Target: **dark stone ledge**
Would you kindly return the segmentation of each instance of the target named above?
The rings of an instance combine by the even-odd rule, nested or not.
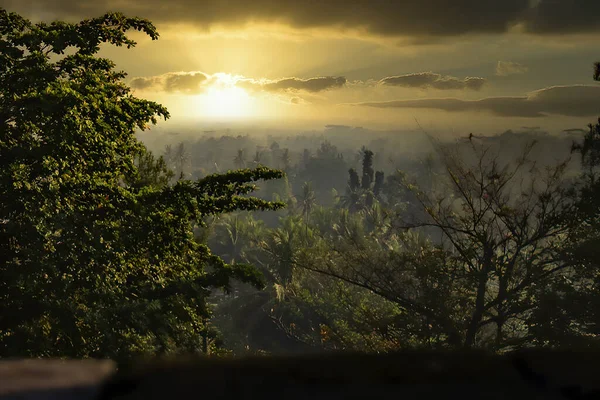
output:
[[[114,364],[106,361],[74,361],[63,362],[47,360],[9,361],[0,362],[0,400],[16,399],[29,400],[107,400],[236,399],[284,400],[391,399],[543,399],[600,400],[600,353],[585,351],[529,351],[501,356],[496,356],[475,352],[439,353],[433,352],[407,352],[383,355],[350,354],[346,353],[282,357],[220,358],[184,358],[148,361],[134,366],[121,366],[116,374]]]

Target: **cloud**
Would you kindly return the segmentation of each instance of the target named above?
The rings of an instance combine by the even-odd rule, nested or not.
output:
[[[515,62],[503,61],[498,61],[496,68],[496,75],[501,76],[506,76],[518,74],[523,74],[528,71],[528,67],[521,64]]]
[[[164,82],[166,92],[195,92],[202,91],[202,84],[206,82],[209,79],[208,76],[200,72],[193,72],[189,73],[185,73],[173,74],[167,75]]]
[[[168,73],[160,76],[142,77],[136,77],[130,81],[130,85],[133,89],[161,91],[172,93],[197,94],[204,91],[211,81],[211,77],[201,72],[178,72],[176,73]]]
[[[391,86],[396,86],[414,88],[431,88],[441,90],[463,90],[467,89],[474,90],[480,90],[486,82],[486,79],[477,77],[469,77],[462,79],[450,76],[443,76],[439,74],[431,72],[423,72],[417,73],[387,77],[379,81],[380,84]]]
[[[136,77],[130,81],[130,85],[133,89],[146,90],[154,88],[158,85],[160,85],[160,81],[155,77]]]
[[[521,97],[490,97],[477,100],[464,100],[453,98],[437,98],[410,100],[403,100],[380,102],[358,103],[354,105],[382,108],[415,108],[434,109],[452,112],[487,112],[497,116],[535,118],[550,115],[558,115],[576,117],[585,117],[596,116],[600,111],[600,86],[576,85],[572,86],[555,86],[538,90]]]
[[[314,93],[343,87],[347,82],[346,77],[316,77],[304,79],[294,77],[275,80],[263,79],[254,79],[222,73],[209,74],[197,71],[189,72],[172,72],[157,76],[141,77],[136,77],[130,80],[129,84],[132,88],[147,91],[161,91],[169,93],[192,94],[199,94],[211,87],[227,87],[236,86],[251,91],[262,91],[272,93],[295,93],[299,92]],[[305,99],[296,96],[288,100],[295,104],[307,103]]]
[[[318,77],[306,79],[296,78],[295,77],[276,80],[269,80],[241,79],[237,81],[236,86],[255,91],[278,92],[289,92],[304,91],[312,93],[343,87],[347,81],[345,77],[333,77]]]
[[[299,97],[293,97],[289,99],[289,103],[295,105],[307,105],[311,103],[306,100],[306,99]]]
[[[596,0],[454,0],[414,0],[400,1],[378,0],[337,0],[315,1],[269,0],[228,0],[225,5],[221,0],[171,0],[168,6],[161,0],[120,0],[117,8],[126,14],[147,18],[157,23],[187,23],[203,29],[219,26],[237,29],[249,24],[278,23],[299,29],[323,28],[343,32],[361,32],[376,36],[399,37],[442,37],[471,34],[503,33],[520,24],[525,31],[538,34],[600,31],[600,19],[591,17],[600,14],[600,2]],[[0,5],[27,15],[74,20],[101,15],[115,8],[115,0],[96,0],[92,2],[77,0],[27,0],[0,0]]]
[[[524,27],[527,32],[541,34],[587,33],[600,31],[600,19],[596,17],[600,14],[600,1],[596,0],[537,0],[534,5],[526,10],[521,18]]]

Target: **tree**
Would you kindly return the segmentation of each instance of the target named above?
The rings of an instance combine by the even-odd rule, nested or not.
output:
[[[209,242],[212,251],[224,259],[227,263],[249,263],[257,259],[250,254],[256,251],[255,246],[252,244],[260,240],[264,223],[253,219],[252,215],[235,213],[221,217],[214,227],[214,231]]]
[[[202,349],[202,337],[207,335],[207,318],[211,315],[205,300],[213,287],[228,290],[231,278],[261,284],[257,271],[243,264],[228,265],[192,236],[195,226],[202,226],[204,217],[237,210],[276,210],[284,205],[247,196],[254,188],[252,181],[282,177],[279,171],[261,168],[211,175],[194,182],[183,179],[169,186],[165,162],[153,159],[135,137],[135,129],[145,129],[159,117],[169,118],[168,110],[156,103],[134,97],[123,81],[126,73],[114,71],[114,62],[95,56],[101,43],[131,47],[136,44],[125,35],[129,29],[137,29],[157,40],[159,34],[149,21],[113,13],[74,24],[61,22],[34,24],[16,14],[0,9],[0,258],[0,357],[17,356],[102,357],[125,359],[137,354]],[[49,55],[59,56],[53,63]]]
[[[348,172],[349,176],[348,183],[346,190],[346,194],[340,198],[340,206],[348,208],[352,212],[356,212],[373,206],[375,199],[379,199],[382,192],[384,180],[384,173],[380,171],[375,172],[372,165],[374,153],[363,146],[360,152],[363,156],[362,169],[362,180],[360,180],[357,172],[354,168],[350,168]]]
[[[357,212],[363,208],[362,199],[362,193],[359,179],[358,174],[354,168],[350,168],[348,172],[349,176],[348,183],[346,190],[346,194],[340,197],[339,205],[344,208],[346,208],[352,212]]]
[[[541,305],[531,317],[529,322],[536,337],[538,345],[563,346],[593,346],[597,348],[600,344],[600,259],[600,181],[598,177],[600,162],[600,118],[597,123],[588,125],[589,129],[581,143],[573,143],[572,151],[581,155],[581,176],[573,185],[576,200],[574,212],[569,216],[574,226],[569,235],[563,258],[573,266],[568,276],[555,276],[546,286],[538,288],[537,295]],[[600,63],[595,63],[594,80],[600,80]]]
[[[168,167],[163,157],[162,156],[156,159],[152,153],[143,148],[139,152],[135,157],[135,165],[136,167],[132,173],[125,176],[125,184],[130,187],[139,189],[150,186],[163,187],[167,186],[174,174]]]
[[[358,174],[354,168],[350,168],[348,172],[349,172],[349,176],[348,185],[350,190],[353,191],[357,191],[360,187],[360,183],[359,179]]]
[[[310,150],[306,149],[303,149],[302,160],[302,164],[303,168],[306,168],[309,163],[311,156]]]
[[[298,258],[298,266],[335,278],[354,286],[365,289],[398,306],[401,311],[398,317],[387,322],[399,334],[400,343],[423,346],[480,347],[497,350],[532,342],[531,333],[522,321],[532,315],[537,306],[535,291],[556,276],[568,272],[572,263],[563,259],[564,240],[572,225],[569,215],[573,208],[572,197],[563,186],[564,163],[544,171],[531,170],[525,155],[514,162],[501,163],[487,148],[473,148],[465,154],[456,155],[446,147],[439,147],[439,154],[446,169],[446,178],[435,191],[423,192],[410,181],[403,181],[405,189],[415,193],[415,199],[424,211],[424,219],[400,213],[394,219],[387,234],[367,235],[348,226],[344,240],[332,238],[327,245],[328,250],[319,252],[314,245]]]
[[[384,175],[383,171],[378,171],[376,172],[375,173],[375,180],[373,188],[373,193],[375,198],[379,198],[382,192],[384,185]]]
[[[373,161],[373,152],[365,149],[363,152],[363,160],[362,171],[363,171],[361,183],[361,188],[364,190],[369,190],[373,181],[374,177],[374,170],[372,165]]]
[[[234,158],[234,164],[237,169],[242,169],[246,167],[246,162],[244,152],[241,148],[237,152],[236,156]]]
[[[306,229],[308,232],[308,222],[310,213],[315,205],[316,201],[315,193],[310,182],[304,182],[302,188],[302,192],[300,196],[299,202],[299,206],[301,207],[305,222]]]
[[[255,153],[252,163],[256,166],[260,165],[262,156],[262,154],[258,149]],[[235,161],[236,165],[243,164],[239,160],[243,160],[243,155],[241,158],[239,152],[238,155],[234,161]]]
[[[280,158],[282,164],[282,168],[284,171],[288,171],[290,167],[291,160],[288,148],[284,148]]]
[[[175,170],[181,178],[184,176],[186,166],[190,159],[189,154],[183,142],[180,142],[177,147],[174,153],[175,166]]]

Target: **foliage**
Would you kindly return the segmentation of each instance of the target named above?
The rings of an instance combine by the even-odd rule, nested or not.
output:
[[[300,219],[282,219],[278,228],[262,230],[264,246],[254,254],[271,285],[252,315],[263,315],[263,324],[273,325],[295,344],[322,349],[351,349],[378,351],[420,347],[435,348],[480,347],[497,351],[538,343],[542,337],[540,315],[546,308],[545,288],[572,276],[575,264],[567,258],[567,239],[575,224],[570,216],[575,209],[573,191],[564,185],[563,177],[567,161],[545,169],[537,169],[527,157],[535,144],[531,144],[518,159],[501,161],[488,147],[471,144],[467,147],[438,146],[439,165],[432,180],[424,182],[429,190],[423,191],[405,174],[398,174],[382,188],[382,197],[395,196],[410,206],[389,209],[383,201],[353,212],[347,208],[312,207],[303,235]],[[272,343],[245,341],[245,347],[280,352],[284,337],[271,333]],[[570,338],[575,333],[563,330]],[[230,306],[227,313],[236,313]]]
[[[600,325],[600,254],[600,182],[598,178],[598,169],[600,165],[600,118],[597,124],[591,124],[582,142],[573,144],[572,151],[580,154],[583,168],[581,180],[574,185],[577,196],[576,209],[569,216],[573,221],[574,228],[570,232],[564,257],[575,266],[570,276],[560,276],[538,292],[541,305],[534,316],[532,323],[539,345],[566,346],[595,346],[599,345]],[[600,63],[596,63],[595,68],[594,79],[600,80]]]
[[[136,44],[124,34],[133,28],[157,39],[159,34],[149,21],[113,13],[74,24],[62,22],[34,24],[16,14],[0,9],[0,216],[0,356],[48,356],[128,358],[136,354],[200,349],[209,313],[205,300],[213,287],[229,290],[231,277],[261,285],[257,271],[245,265],[230,265],[211,253],[208,247],[194,239],[194,228],[203,225],[204,217],[239,210],[269,210],[284,206],[247,196],[254,188],[253,180],[281,178],[282,172],[261,168],[211,175],[197,181],[180,180],[169,186],[170,174],[163,159],[155,159],[134,136],[135,129],[145,129],[159,117],[169,118],[167,110],[159,104],[133,97],[111,60],[95,57],[101,43],[131,46]]]

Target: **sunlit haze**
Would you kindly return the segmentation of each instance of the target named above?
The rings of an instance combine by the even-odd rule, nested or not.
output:
[[[118,3],[102,0],[91,3],[67,0],[50,3],[39,1],[5,1],[0,2],[35,20],[63,19],[69,21],[100,15],[115,8],[123,13],[151,19],[161,35],[157,42],[134,32],[138,45],[133,49],[104,45],[101,54],[114,60],[128,75],[127,80],[138,96],[158,101],[168,107],[174,122],[189,123],[209,129],[217,122],[253,126],[260,122],[269,125],[285,122],[286,127],[322,127],[327,124],[341,124],[379,129],[415,129],[417,121],[445,135],[474,130],[486,133],[495,133],[524,126],[536,126],[551,132],[584,127],[600,108],[600,86],[591,79],[591,66],[597,56],[597,35],[600,25],[587,17],[600,11],[596,2],[580,1],[581,5],[564,8],[561,1],[515,1],[498,11],[496,1],[449,3],[432,0],[401,5],[394,2],[357,2],[353,8],[345,2],[282,2],[276,7],[268,1],[233,2],[225,9],[214,0],[195,3],[179,0],[163,4],[126,0]]]

